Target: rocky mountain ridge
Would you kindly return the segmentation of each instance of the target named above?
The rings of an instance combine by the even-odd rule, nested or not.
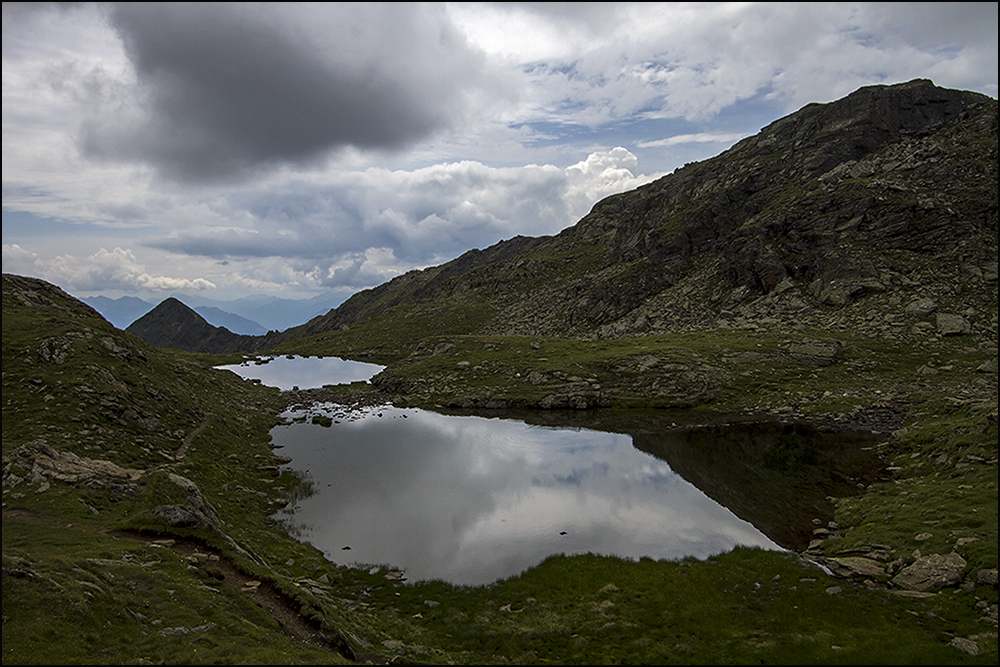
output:
[[[902,84],[866,87],[829,104],[812,104],[768,126],[714,158],[689,165],[643,187],[603,199],[575,225],[554,236],[508,239],[483,250],[472,250],[447,264],[406,274],[355,295],[331,312],[284,332],[250,339],[176,331],[174,341],[160,333],[156,343],[196,351],[224,352],[262,350],[283,342],[384,320],[388,330],[416,316],[435,324],[424,335],[448,333],[608,338],[738,327],[774,329],[801,328],[848,330],[876,336],[914,337],[970,331],[995,336],[997,259],[997,101],[981,94],[940,88],[925,79]]]

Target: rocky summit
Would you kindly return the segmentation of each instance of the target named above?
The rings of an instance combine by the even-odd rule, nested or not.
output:
[[[175,298],[171,297],[163,301],[155,308],[128,326],[126,331],[155,346],[197,352],[207,352],[223,350],[237,350],[247,344],[246,337],[233,333],[224,327],[211,325],[198,313]]]
[[[605,338],[752,326],[769,330],[803,327],[905,338],[996,330],[997,230],[997,100],[976,93],[939,88],[926,79],[901,84],[864,87],[837,102],[810,105],[777,121],[712,159],[690,164],[638,189],[605,198],[577,223],[554,237],[515,237],[433,268],[409,272],[373,289],[362,291],[331,312],[282,333],[258,337],[225,336],[204,327],[148,326],[158,320],[156,310],[129,329],[150,343],[192,351],[246,351],[377,320],[420,322],[422,334],[486,334]]]

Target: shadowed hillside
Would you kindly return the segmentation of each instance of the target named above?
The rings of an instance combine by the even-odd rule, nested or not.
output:
[[[646,186],[601,200],[575,225],[552,237],[516,237],[482,250],[473,250],[443,265],[409,273],[357,294],[331,312],[277,335],[236,338],[190,323],[191,329],[157,318],[134,331],[150,343],[181,349],[216,352],[261,350],[299,338],[367,325],[366,342],[375,352],[403,354],[408,330],[419,330],[419,338],[434,334],[487,334],[606,338],[739,327],[779,330],[793,326],[921,338],[918,322],[927,319],[930,329],[995,330],[996,318],[988,306],[995,295],[997,261],[997,101],[981,94],[938,88],[928,80],[917,80],[905,84],[867,87],[829,104],[812,104],[772,124],[714,158],[689,165]]]

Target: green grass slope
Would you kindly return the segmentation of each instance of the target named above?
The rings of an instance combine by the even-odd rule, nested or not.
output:
[[[554,557],[518,576],[481,587],[401,583],[378,572],[332,565],[314,549],[291,538],[270,518],[274,510],[309,490],[302,480],[279,472],[266,433],[289,397],[210,367],[233,359],[159,350],[113,328],[89,309],[41,280],[3,276],[3,655],[8,663],[296,663],[403,662],[436,664],[769,663],[997,663],[996,335],[938,337],[923,347],[843,335],[835,348],[803,344],[814,332],[784,338],[751,330],[602,341],[496,336],[393,339],[384,329],[359,327],[302,340],[300,352],[374,356],[390,364],[379,383],[329,392],[420,405],[476,405],[496,399],[538,408],[548,396],[602,400],[619,407],[693,405],[696,412],[735,411],[836,424],[891,422],[895,431],[879,447],[893,478],[837,502],[836,530],[812,552],[827,564],[861,554],[882,565],[884,575],[836,576],[789,553],[740,549],[702,561],[631,561],[599,556]],[[955,553],[966,562],[958,578],[941,590],[906,592],[889,579],[923,555]]]

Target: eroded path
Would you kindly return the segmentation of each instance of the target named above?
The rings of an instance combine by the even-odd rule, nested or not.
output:
[[[206,413],[200,424],[184,438],[182,443],[174,455],[175,460],[180,460],[185,457],[188,449],[195,438],[214,420],[219,420],[213,413]]]

